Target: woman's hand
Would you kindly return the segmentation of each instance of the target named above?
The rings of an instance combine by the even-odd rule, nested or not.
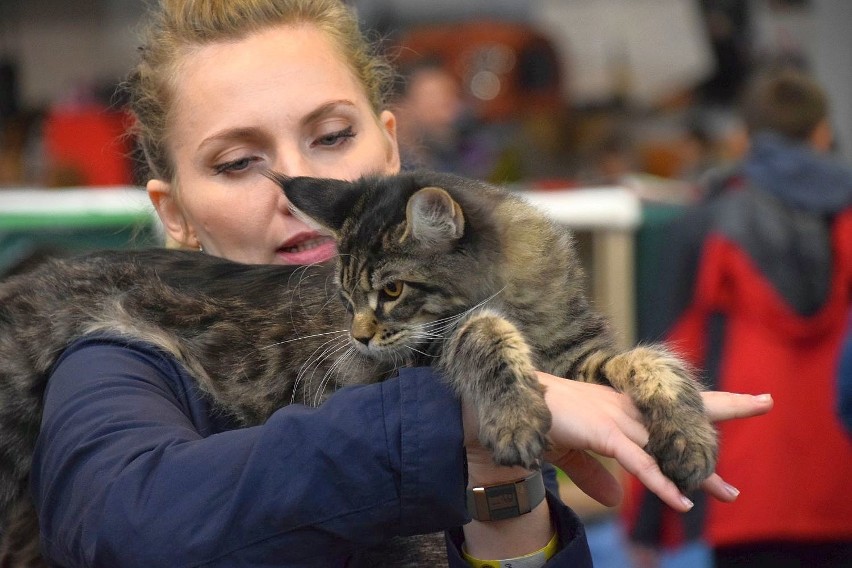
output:
[[[692,507],[692,502],[678,490],[674,483],[664,476],[653,458],[643,450],[648,440],[648,433],[641,421],[641,414],[628,397],[608,387],[568,380],[539,372],[539,379],[546,388],[546,401],[554,417],[550,437],[553,447],[545,454],[545,459],[564,470],[579,488],[604,505],[615,506],[621,501],[623,491],[621,485],[606,468],[585,451],[589,451],[616,459],[625,470],[634,475],[654,493],[675,510],[686,511]],[[756,396],[723,392],[704,392],[703,396],[706,412],[712,421],[759,416],[771,410],[773,402],[769,395]],[[712,496],[722,501],[733,501],[739,493],[716,474],[712,474],[700,486]]]
[[[552,447],[544,456],[546,460],[563,469],[580,489],[594,499],[607,506],[614,506],[620,503],[623,493],[622,485],[603,465],[586,451],[614,458],[627,471],[633,474],[665,502],[678,511],[688,511],[693,505],[661,471],[652,457],[643,450],[648,440],[648,433],[641,421],[641,414],[626,395],[620,394],[612,388],[564,379],[539,372],[539,379],[546,388],[546,401],[554,419],[549,434]],[[466,545],[471,553],[490,558],[514,557],[541,548],[552,534],[547,504],[545,500],[527,516],[495,522],[471,522],[464,526]],[[479,444],[477,412],[468,404],[462,404],[462,412],[468,468],[469,485],[501,483],[521,477],[529,473],[521,468],[499,467],[492,461],[490,452]],[[703,396],[706,411],[712,422],[763,415],[772,408],[772,399],[768,395],[756,396],[719,392],[705,392]],[[714,473],[702,483],[702,488],[721,501],[733,501],[739,492]]]

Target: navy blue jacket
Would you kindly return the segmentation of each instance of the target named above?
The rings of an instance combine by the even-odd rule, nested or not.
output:
[[[42,429],[35,452],[31,480],[33,498],[40,515],[44,555],[56,566],[150,567],[229,566],[341,566],[358,550],[394,536],[447,530],[469,521],[464,500],[465,477],[459,402],[428,368],[406,369],[397,377],[375,385],[347,387],[316,409],[293,404],[275,412],[263,426],[237,429],[199,393],[192,378],[173,358],[145,344],[95,337],[78,341],[61,356],[48,383]],[[584,531],[573,513],[551,495],[547,496],[564,548],[547,566],[591,566]],[[458,553],[458,531],[451,531],[448,549],[449,566],[467,566]]]

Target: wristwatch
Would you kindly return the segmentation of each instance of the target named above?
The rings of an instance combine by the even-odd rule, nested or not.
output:
[[[472,518],[481,521],[491,521],[512,518],[528,513],[534,508],[541,503],[545,496],[545,488],[540,468],[526,477],[504,483],[471,488],[467,488],[467,509]]]

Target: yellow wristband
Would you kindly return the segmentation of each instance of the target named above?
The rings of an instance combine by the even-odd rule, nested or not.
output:
[[[537,551],[520,557],[500,560],[484,560],[476,558],[468,554],[463,545],[462,553],[465,560],[474,568],[540,568],[551,558],[558,552],[559,535],[555,533],[550,540],[544,547]]]

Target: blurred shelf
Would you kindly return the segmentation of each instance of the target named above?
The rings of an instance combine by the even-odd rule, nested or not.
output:
[[[123,249],[157,245],[162,242],[160,224],[145,191],[135,187],[110,187],[106,188],[82,188],[56,189],[28,188],[0,189],[0,274],[5,274],[31,259],[45,255],[78,253],[98,249]]]
[[[633,191],[622,187],[596,187],[560,190],[532,191],[517,191],[518,195],[549,213],[553,218],[575,229],[606,230],[606,231],[631,230],[638,228],[642,219],[642,206],[640,200]]]
[[[0,189],[0,230],[35,230],[40,228],[113,226],[128,223],[150,223],[156,219],[154,211],[145,191],[135,187],[109,187],[107,188],[84,188],[54,189],[30,188]]]

